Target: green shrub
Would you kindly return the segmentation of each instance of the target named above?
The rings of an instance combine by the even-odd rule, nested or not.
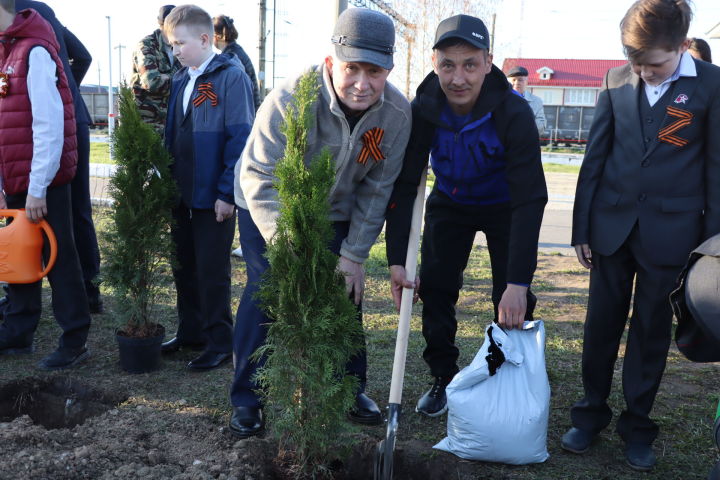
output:
[[[109,191],[112,202],[110,209],[111,220],[103,233],[104,240],[103,251],[104,260],[103,275],[104,283],[113,288],[117,299],[115,310],[125,322],[124,333],[128,336],[149,336],[155,333],[156,320],[154,314],[154,308],[163,294],[168,264],[173,252],[173,244],[170,233],[171,209],[175,199],[175,184],[169,169],[171,158],[158,134],[141,119],[130,89],[124,86],[120,90],[119,113],[119,123],[112,136],[113,153],[117,168],[110,180]]]
[[[345,374],[346,362],[359,350],[361,331],[355,307],[349,300],[342,275],[337,272],[338,257],[327,248],[335,235],[329,216],[329,191],[334,182],[334,165],[328,150],[311,160],[309,167],[304,164],[308,130],[313,120],[312,110],[318,94],[317,74],[310,73],[300,79],[282,129],[287,139],[285,153],[276,166],[277,186],[280,206],[277,234],[266,249],[270,267],[259,292],[260,300],[273,322],[269,327],[267,342],[255,355],[267,355],[266,365],[258,372],[258,379],[266,398],[267,412],[274,430],[281,440],[281,451],[296,453],[290,461],[297,475],[322,475],[329,461],[337,457],[339,445],[349,445],[349,437],[341,435],[349,430],[346,416],[354,401],[358,379]]]

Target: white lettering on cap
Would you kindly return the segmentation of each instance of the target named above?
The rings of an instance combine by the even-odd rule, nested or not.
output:
[[[484,39],[484,36],[475,32],[472,32],[472,35],[481,39]]]

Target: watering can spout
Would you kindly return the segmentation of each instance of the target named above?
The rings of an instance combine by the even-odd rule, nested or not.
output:
[[[0,217],[9,217],[13,219],[7,226],[0,228],[0,281],[12,284],[25,284],[37,282],[47,275],[53,266],[57,256],[57,241],[51,227],[44,219],[36,223],[31,222],[26,216],[24,209],[0,209]],[[47,236],[50,248],[50,256],[44,268],[42,264],[43,232]]]

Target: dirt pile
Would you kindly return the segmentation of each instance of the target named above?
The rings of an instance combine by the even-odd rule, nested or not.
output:
[[[113,409],[72,428],[48,429],[35,423],[26,414],[8,423],[0,423],[0,442],[3,446],[3,468],[0,477],[7,478],[96,479],[175,479],[198,480],[203,479],[244,480],[269,478],[266,465],[271,463],[272,447],[267,440],[235,441],[219,426],[206,417],[189,411],[161,411],[148,406],[140,405],[130,408]]]

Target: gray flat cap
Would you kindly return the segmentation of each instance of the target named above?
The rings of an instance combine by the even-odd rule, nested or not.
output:
[[[370,63],[389,70],[393,68],[393,57],[395,37],[395,28],[392,20],[383,13],[364,8],[351,8],[344,11],[338,18],[332,38],[337,58],[346,62],[361,62]]]
[[[530,74],[529,73],[527,69],[521,66],[516,66],[509,71],[506,76],[509,77],[523,76],[526,77]]]

